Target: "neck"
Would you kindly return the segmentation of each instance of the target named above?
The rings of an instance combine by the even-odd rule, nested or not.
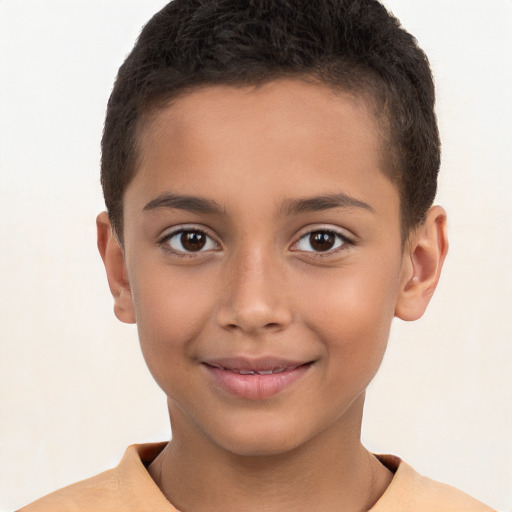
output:
[[[364,449],[360,442],[360,428],[364,396],[359,403],[354,403],[343,419],[300,446],[287,452],[269,456],[241,456],[227,451],[215,444],[200,432],[178,411],[171,411],[173,431],[173,440],[150,465],[149,472],[168,500],[180,510],[189,512],[227,512],[244,510],[244,512],[270,512],[288,510],[299,512],[312,510],[358,512],[369,510],[389,485],[392,475],[376,458]]]

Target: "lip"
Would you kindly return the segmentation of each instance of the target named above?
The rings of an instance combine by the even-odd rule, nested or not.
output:
[[[232,395],[249,400],[263,400],[278,394],[283,391],[305,375],[313,363],[312,361],[295,361],[272,357],[270,358],[249,359],[241,358],[227,358],[204,361],[203,366],[214,381],[220,388]]]

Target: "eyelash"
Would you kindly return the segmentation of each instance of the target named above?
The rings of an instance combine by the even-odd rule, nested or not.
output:
[[[167,252],[172,254],[177,257],[192,258],[197,257],[197,255],[211,250],[211,248],[204,250],[201,249],[197,251],[187,251],[173,248],[170,244],[170,242],[173,238],[186,233],[193,233],[203,235],[207,238],[206,244],[213,243],[216,249],[220,245],[203,229],[195,227],[183,227],[165,235],[160,239],[158,240],[158,244]]]
[[[309,253],[316,258],[324,258],[332,256],[344,251],[347,251],[350,247],[355,245],[354,241],[341,232],[331,228],[321,228],[321,227],[305,232],[293,246],[297,246],[302,241],[315,234],[327,234],[335,237],[335,244],[339,242],[339,245],[333,248],[322,251],[317,251],[313,250],[307,251],[298,249],[298,251]]]
[[[339,245],[325,251],[321,251],[298,249],[292,249],[292,251],[297,252],[311,253],[316,258],[323,258],[331,256],[340,252],[345,251],[355,244],[355,242],[342,233],[331,228],[317,228],[309,231],[301,235],[297,242],[294,243],[292,247],[298,246],[300,242],[315,234],[322,234],[333,235],[336,239],[335,244],[339,242]],[[212,242],[217,250],[220,246],[204,229],[191,226],[192,227],[183,227],[165,235],[157,242],[166,251],[178,257],[193,258],[202,253],[212,251],[212,247],[205,250],[201,247],[198,251],[189,251],[173,248],[169,242],[174,238],[185,233],[196,233],[207,237],[206,245]]]

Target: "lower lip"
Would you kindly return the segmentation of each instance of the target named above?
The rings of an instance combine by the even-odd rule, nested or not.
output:
[[[203,365],[216,382],[221,388],[229,393],[238,397],[250,400],[261,400],[269,398],[278,394],[290,386],[305,375],[311,366],[311,362],[279,373],[261,375],[259,374],[244,375],[228,370],[211,366],[206,364]]]

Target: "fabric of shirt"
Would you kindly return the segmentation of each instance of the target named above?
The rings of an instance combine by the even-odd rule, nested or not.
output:
[[[177,512],[152,479],[146,468],[156,457],[167,443],[131,445],[118,466],[86,480],[71,485],[46,496],[19,510],[19,512]],[[391,483],[385,492],[369,512],[493,512],[493,510],[453,487],[432,480],[421,475],[399,458],[391,455],[378,455],[379,460],[395,474]]]

